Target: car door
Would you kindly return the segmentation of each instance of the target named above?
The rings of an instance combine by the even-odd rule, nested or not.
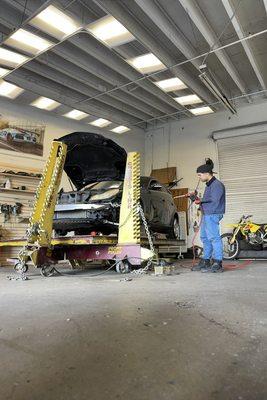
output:
[[[164,190],[162,185],[156,180],[152,179],[149,184],[148,188],[151,204],[153,211],[153,217],[151,222],[154,226],[159,227],[166,224],[165,221],[167,216],[166,213],[166,194]]]

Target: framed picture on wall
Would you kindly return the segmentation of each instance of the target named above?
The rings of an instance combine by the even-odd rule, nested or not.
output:
[[[5,120],[0,118],[0,149],[26,153],[41,156],[43,156],[43,145],[45,129],[45,126],[40,124],[32,123],[29,121],[11,121]]]

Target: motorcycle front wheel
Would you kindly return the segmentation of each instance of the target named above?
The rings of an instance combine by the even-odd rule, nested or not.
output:
[[[230,243],[232,239],[233,235],[230,233],[226,233],[222,235],[221,236],[221,237],[223,245],[223,259],[227,260],[231,260],[236,258],[239,252],[239,243],[237,239],[234,240],[233,243]]]

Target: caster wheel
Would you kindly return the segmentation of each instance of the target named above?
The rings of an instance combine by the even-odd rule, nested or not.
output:
[[[53,276],[55,272],[55,268],[51,265],[47,265],[49,266],[43,266],[41,269],[41,275],[44,277],[49,277]]]
[[[130,263],[127,261],[119,261],[116,265],[116,272],[118,273],[125,274],[130,273],[131,269]]]
[[[19,273],[26,273],[28,270],[28,265],[20,263],[21,262],[16,263],[14,266],[14,270]]]

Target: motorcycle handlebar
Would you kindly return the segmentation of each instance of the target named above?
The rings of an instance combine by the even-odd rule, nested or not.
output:
[[[243,215],[241,219],[242,220],[240,221],[245,220],[252,217],[254,215],[246,215],[248,216]]]

